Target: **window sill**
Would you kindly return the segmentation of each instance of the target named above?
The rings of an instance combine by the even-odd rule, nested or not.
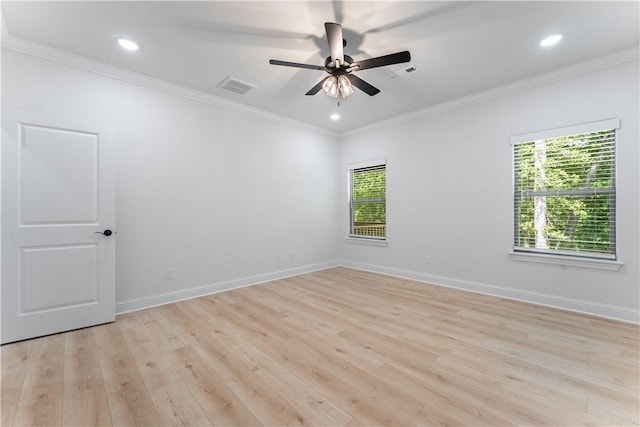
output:
[[[348,243],[353,244],[357,244],[373,246],[380,246],[382,247],[387,246],[387,240],[375,239],[360,238],[352,237],[348,237],[344,240]]]
[[[509,255],[514,261],[519,261],[550,264],[573,267],[586,268],[613,271],[617,271],[622,267],[623,263],[619,261],[594,259],[557,255],[520,252],[510,252]]]

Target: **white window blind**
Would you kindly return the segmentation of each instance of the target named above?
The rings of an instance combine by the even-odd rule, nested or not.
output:
[[[355,167],[349,170],[350,225],[349,230],[349,237],[376,239],[382,240],[386,239],[386,164],[375,164],[362,167]]]
[[[616,199],[615,176],[615,143],[617,120],[586,124],[589,131],[581,132],[579,127],[564,128],[566,132],[579,132],[563,135],[560,128],[553,137],[520,138],[514,145],[514,251],[539,252],[551,254],[583,256],[597,258],[616,259]]]

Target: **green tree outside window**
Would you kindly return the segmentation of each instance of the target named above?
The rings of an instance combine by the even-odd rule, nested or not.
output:
[[[517,251],[530,249],[551,252],[615,256],[615,130],[608,130],[520,143],[514,146],[515,214],[516,229],[514,246]]]
[[[370,167],[360,168],[350,170],[350,236],[355,237],[386,238],[386,168],[384,164]]]

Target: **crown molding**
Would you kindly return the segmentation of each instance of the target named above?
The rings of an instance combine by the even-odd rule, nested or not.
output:
[[[637,61],[640,57],[640,49],[638,47],[620,51],[587,61],[575,64],[532,77],[455,99],[386,120],[377,123],[341,133],[339,138],[344,139],[377,131],[404,123],[424,118],[424,117],[467,106],[553,83],[630,62]]]
[[[283,125],[307,131],[337,139],[339,134],[329,130],[237,102],[146,75],[121,68],[55,48],[21,38],[4,32],[2,36],[2,48],[19,53],[34,57],[117,80],[209,105],[224,108],[236,112],[271,121]]]
[[[150,89],[259,118],[268,120],[283,125],[342,140],[352,137],[366,134],[433,115],[531,89],[630,62],[637,61],[640,57],[640,51],[637,47],[624,50],[525,79],[438,104],[373,124],[344,132],[336,132],[220,97],[204,92],[128,70],[28,40],[6,33],[6,25],[2,25],[2,48],[64,65]]]
[[[7,26],[4,15],[1,8],[0,9],[0,32],[2,39],[9,37],[8,27]]]

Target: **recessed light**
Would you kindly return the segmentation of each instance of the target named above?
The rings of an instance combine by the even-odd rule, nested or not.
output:
[[[123,48],[127,50],[134,51],[139,49],[139,45],[134,42],[126,38],[122,37],[117,37],[116,40],[119,45]]]
[[[544,47],[548,47],[554,45],[559,42],[562,38],[563,36],[560,34],[556,34],[548,37],[547,37],[540,42],[540,46]]]
[[[334,114],[331,114],[330,118],[335,121],[337,121],[340,117],[341,116],[337,113],[332,113]]]

